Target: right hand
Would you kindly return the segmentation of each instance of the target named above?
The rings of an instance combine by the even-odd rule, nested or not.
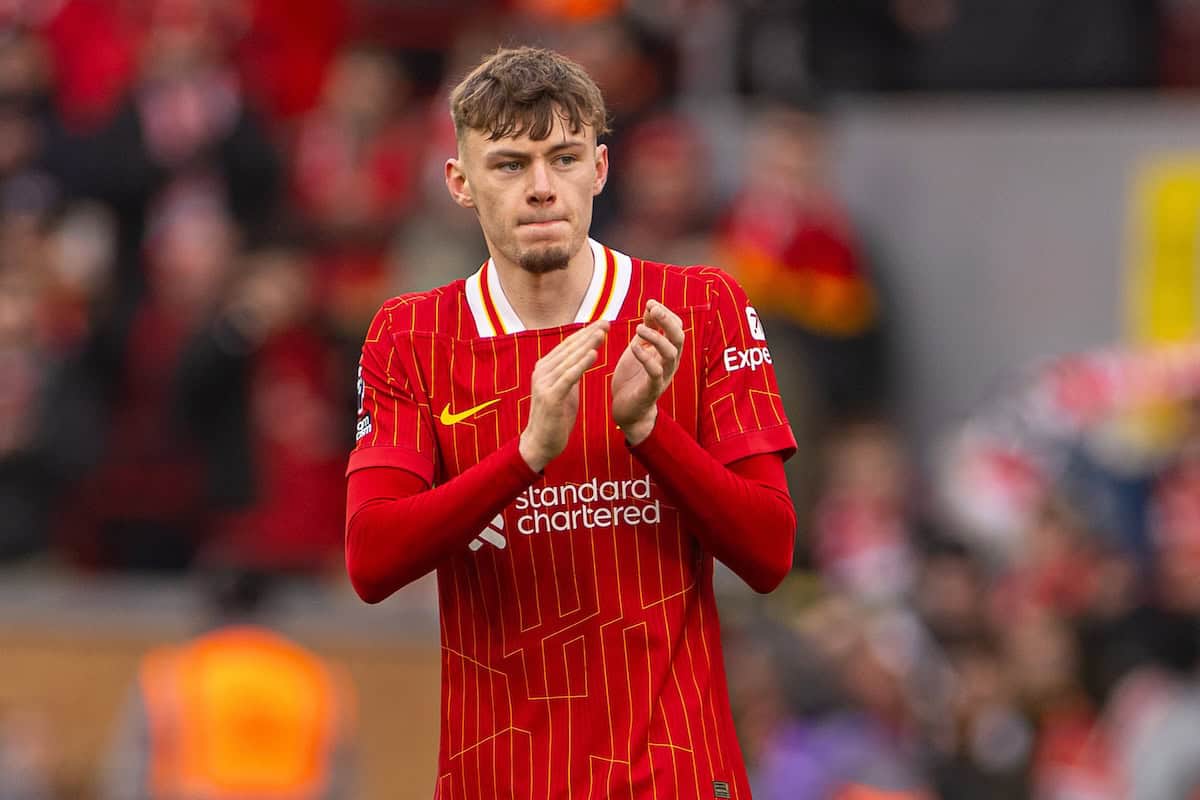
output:
[[[539,472],[565,449],[577,417],[579,401],[579,382],[583,374],[598,358],[598,350],[609,328],[608,321],[598,320],[569,336],[536,363],[531,380],[531,399],[529,421],[520,438],[519,451],[530,468]]]

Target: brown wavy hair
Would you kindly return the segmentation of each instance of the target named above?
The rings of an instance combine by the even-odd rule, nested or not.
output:
[[[455,87],[450,96],[450,108],[457,135],[460,142],[468,130],[481,131],[490,140],[523,135],[539,141],[547,138],[553,130],[556,120],[560,120],[576,135],[589,125],[597,137],[608,131],[608,119],[603,97],[599,87],[580,65],[568,58],[550,50],[530,47],[500,49],[483,61]]]

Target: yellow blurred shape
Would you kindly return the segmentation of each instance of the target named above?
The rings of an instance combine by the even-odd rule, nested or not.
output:
[[[1197,272],[1200,268],[1200,158],[1199,154],[1159,157],[1143,165],[1136,176],[1132,200],[1132,247],[1126,303],[1129,334],[1136,344],[1177,342],[1196,336],[1200,319]]]
[[[1194,340],[1200,328],[1200,153],[1159,156],[1142,164],[1135,177],[1131,211],[1131,248],[1126,297],[1127,330],[1133,345],[1152,346]],[[1170,447],[1184,425],[1181,407],[1175,402],[1157,402],[1112,421],[1106,435],[1139,453],[1159,453]]]

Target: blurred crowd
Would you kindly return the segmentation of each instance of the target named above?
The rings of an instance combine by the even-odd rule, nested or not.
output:
[[[921,475],[894,422],[888,283],[827,175],[826,100],[841,92],[1182,87],[1200,86],[1200,3],[1193,0],[858,0],[390,2],[383,0],[7,0],[0,16],[0,561],[90,572],[178,572],[231,567],[341,580],[345,458],[352,444],[356,360],[367,321],[385,297],[463,277],[487,256],[474,219],[446,197],[441,166],[453,149],[447,89],[497,43],[536,42],[568,52],[599,79],[613,114],[612,177],[595,210],[593,236],[635,256],[677,263],[715,263],[736,274],[767,323],[783,393],[802,451],[787,467],[800,522],[796,572],[776,595],[730,608],[730,690],[757,794],[762,800],[893,797],[1191,800],[1200,786],[1200,689],[1196,681],[1200,592],[1200,411],[1174,396],[1172,434],[1154,448],[1114,443],[1091,423],[1025,440],[1012,432],[1029,418],[1009,409],[963,431],[946,456],[946,475]],[[1074,361],[1032,385],[1091,400],[1098,369]],[[20,747],[0,747],[0,774],[16,775]]]
[[[455,147],[446,102],[448,87],[498,41],[536,41],[566,50],[600,78],[615,120],[609,144],[620,166],[596,204],[594,236],[638,256],[680,263],[720,263],[737,272],[764,312],[790,321],[778,344],[811,364],[793,379],[798,418],[883,407],[882,307],[848,218],[826,187],[821,113],[809,93],[735,95],[737,124],[712,129],[687,111],[689,103],[719,94],[697,88],[697,41],[686,41],[685,13],[717,15],[733,7],[668,7],[653,15],[619,14],[618,3],[529,3],[522,9],[465,3],[453,14],[422,12],[397,4],[320,0],[300,4],[257,0],[67,0],[8,4],[0,54],[0,400],[0,559],[41,558],[87,570],[179,571],[205,564],[316,574],[338,569],[355,363],[366,324],[382,300],[401,291],[432,287],[466,274],[487,255],[473,218],[453,206],[442,184],[442,164]],[[443,42],[424,50],[397,43],[412,26],[442,31]],[[695,166],[745,162],[745,170]]]
[[[1148,448],[1143,437],[1113,431],[1146,425],[1140,406],[1061,441],[1017,435],[987,415],[954,434],[944,456],[947,473],[936,487],[922,486],[894,430],[878,422],[857,422],[833,436],[821,456],[819,487],[807,535],[812,563],[760,606],[740,609],[730,674],[734,704],[756,779],[756,797],[1034,798],[1050,800],[1191,800],[1200,795],[1200,486],[1197,482],[1200,407],[1193,400],[1172,406],[1169,445]],[[1043,380],[1061,389],[1059,365]],[[1091,392],[1112,374],[1089,375]],[[1126,359],[1157,359],[1152,352],[1122,355]],[[857,794],[861,786],[896,794]]]

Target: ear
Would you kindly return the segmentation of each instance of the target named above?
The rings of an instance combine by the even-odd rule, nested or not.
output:
[[[460,206],[466,208],[474,208],[474,203],[468,179],[462,167],[461,160],[457,158],[451,158],[446,161],[444,169],[446,186],[452,199]]]
[[[595,160],[596,174],[593,186],[593,196],[599,195],[602,191],[607,181],[609,165],[608,154],[608,149],[606,144],[597,144],[596,149]]]

